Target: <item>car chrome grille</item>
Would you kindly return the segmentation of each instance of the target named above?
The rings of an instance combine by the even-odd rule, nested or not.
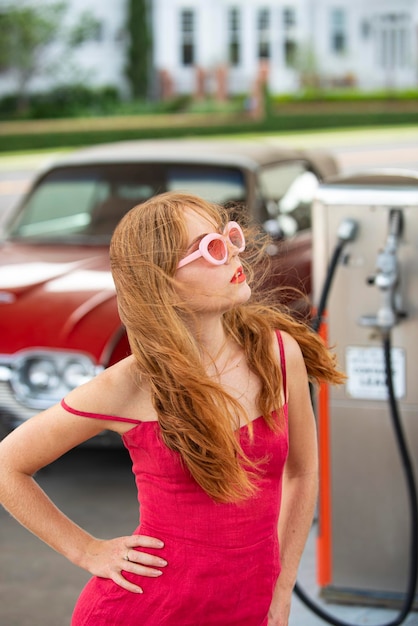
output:
[[[0,381],[0,417],[8,416],[12,419],[20,421],[24,421],[28,419],[38,412],[36,409],[31,409],[19,403],[15,398],[8,382]]]

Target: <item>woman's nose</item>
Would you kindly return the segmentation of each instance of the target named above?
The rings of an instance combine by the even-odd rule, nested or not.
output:
[[[239,248],[233,244],[233,243],[228,240],[227,243],[228,257],[226,262],[229,263],[231,259],[232,258],[239,255]]]

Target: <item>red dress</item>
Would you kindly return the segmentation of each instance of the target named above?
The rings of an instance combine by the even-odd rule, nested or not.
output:
[[[62,402],[67,410],[87,417],[127,421],[138,424],[122,436],[132,459],[140,506],[140,524],[134,533],[155,537],[164,541],[164,548],[153,552],[169,561],[160,577],[152,578],[123,573],[126,577],[140,585],[145,593],[139,594],[126,591],[109,579],[93,577],[82,591],[73,613],[72,626],[267,626],[269,608],[275,583],[280,572],[278,526],[283,470],[288,450],[287,406],[284,407],[284,427],[278,432],[273,432],[261,416],[252,422],[254,438],[250,438],[248,426],[243,426],[239,432],[241,446],[250,459],[267,458],[256,495],[242,503],[216,503],[199,487],[182,463],[179,454],[168,449],[160,437],[158,422],[142,422],[75,411]],[[283,349],[279,338],[282,355],[283,381],[285,386],[285,374]]]

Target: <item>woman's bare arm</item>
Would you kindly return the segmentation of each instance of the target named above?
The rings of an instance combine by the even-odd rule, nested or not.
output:
[[[141,547],[162,548],[162,543],[156,539],[136,535],[105,541],[96,538],[81,528],[60,511],[36,482],[34,476],[38,470],[48,465],[71,449],[112,425],[102,420],[84,418],[67,412],[60,405],[56,405],[32,418],[15,430],[0,443],[0,503],[24,526],[43,541],[72,562],[93,574],[110,578],[128,590],[138,592],[139,588],[126,580],[121,573],[122,570],[148,576],[160,575],[161,571],[156,567],[163,567],[166,563],[151,555],[130,549]],[[92,380],[91,391],[97,391],[97,385]],[[129,549],[129,562],[124,559]]]
[[[283,333],[285,345],[288,387],[289,451],[283,478],[283,491],[279,525],[280,555],[282,569],[274,593],[269,616],[269,626],[287,626],[290,609],[291,597],[301,557],[311,525],[317,497],[318,479],[318,466],[317,443],[315,420],[312,408],[305,365],[298,345],[295,340]]]

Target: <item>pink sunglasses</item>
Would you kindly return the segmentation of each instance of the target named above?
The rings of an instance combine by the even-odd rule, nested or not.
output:
[[[188,264],[201,257],[202,257],[210,263],[214,265],[220,265],[225,263],[228,258],[228,243],[237,248],[240,253],[245,249],[245,239],[244,234],[240,226],[236,222],[232,221],[227,223],[222,235],[218,233],[211,233],[204,236],[199,243],[198,249],[185,257],[180,261],[177,267],[180,268]]]

